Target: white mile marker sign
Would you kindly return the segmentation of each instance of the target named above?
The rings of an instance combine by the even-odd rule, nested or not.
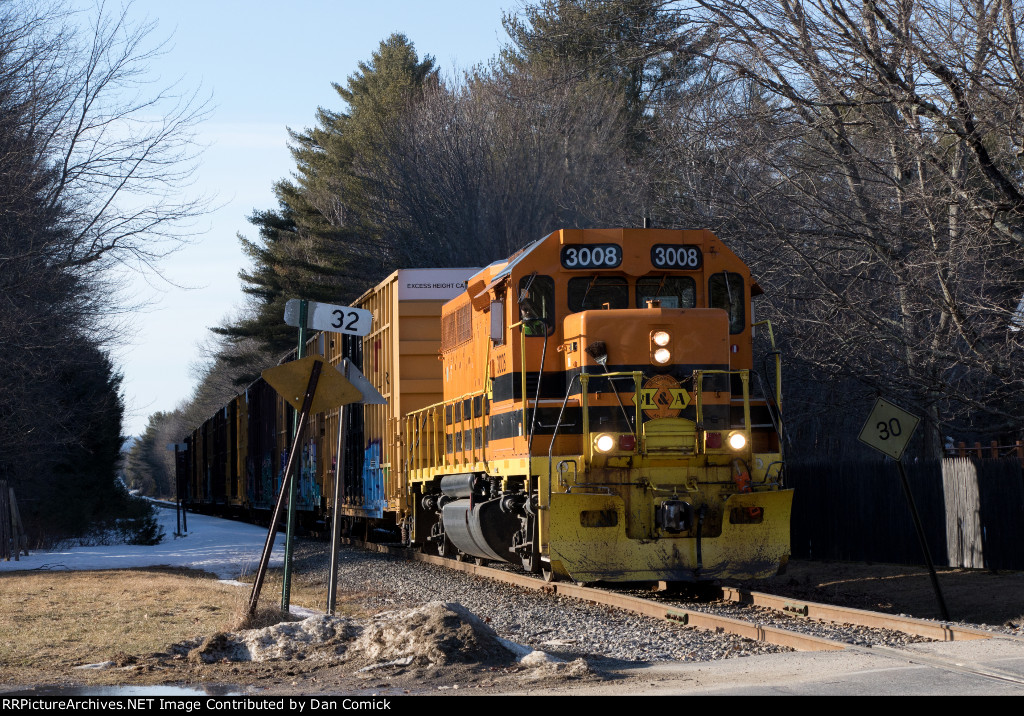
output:
[[[317,330],[329,331],[358,336],[367,336],[371,330],[372,316],[370,311],[364,309],[307,301],[308,306],[306,328]],[[300,299],[291,299],[286,302],[284,318],[286,324],[295,327],[300,327]]]

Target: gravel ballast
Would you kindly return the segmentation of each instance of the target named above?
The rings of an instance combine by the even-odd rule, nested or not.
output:
[[[715,633],[540,591],[530,590],[430,564],[406,560],[390,555],[344,546],[339,556],[338,594],[356,596],[369,609],[384,610],[414,606],[437,600],[459,603],[492,627],[502,638],[568,659],[583,656],[637,662],[678,661],[701,661],[782,652],[790,649],[731,635]],[[898,647],[927,640],[895,631],[826,623],[789,617],[767,609],[729,603],[686,603],[680,607],[779,627],[860,646],[882,645]],[[296,575],[305,582],[326,585],[329,561],[328,544],[301,541],[296,552]]]

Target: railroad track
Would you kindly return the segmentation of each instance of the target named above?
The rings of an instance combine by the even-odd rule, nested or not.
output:
[[[346,540],[351,545],[431,564],[525,588],[610,607],[718,633],[726,633],[801,651],[853,651],[888,657],[898,661],[1024,686],[1024,677],[1007,671],[965,663],[950,658],[876,644],[865,646],[763,623],[757,619],[742,619],[685,608],[680,602],[626,594],[609,589],[585,586],[567,582],[546,582],[537,576],[424,554],[400,547]],[[894,631],[928,640],[945,642],[996,639],[1006,639],[1018,642],[1024,650],[1024,637],[988,631],[972,627],[799,600],[743,589],[720,587],[711,597],[725,602],[771,610],[786,620],[820,622]]]

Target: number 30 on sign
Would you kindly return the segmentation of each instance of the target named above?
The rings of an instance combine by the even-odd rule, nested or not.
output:
[[[892,458],[899,460],[920,420],[918,417],[879,397],[876,402],[858,438],[862,442]]]

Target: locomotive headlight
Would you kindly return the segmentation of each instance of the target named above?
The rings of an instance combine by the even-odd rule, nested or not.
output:
[[[607,453],[613,449],[615,445],[615,440],[612,435],[606,434],[598,434],[594,441],[594,446],[597,451],[601,453]]]
[[[659,348],[653,352],[653,358],[654,362],[660,365],[666,365],[671,359],[671,352],[666,348]]]
[[[669,344],[671,337],[667,331],[654,331],[651,337],[652,341],[656,346],[665,347]]]
[[[729,435],[728,440],[729,446],[736,451],[742,450],[746,444],[746,436],[741,432],[734,432]]]

